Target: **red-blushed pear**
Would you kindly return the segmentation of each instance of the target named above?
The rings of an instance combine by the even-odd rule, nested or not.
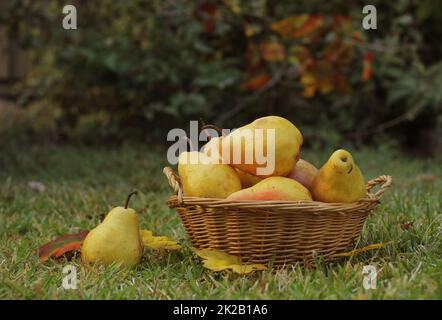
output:
[[[131,192],[128,196],[124,207],[116,207],[109,212],[102,223],[89,232],[84,241],[81,248],[81,256],[83,261],[87,263],[100,263],[105,265],[109,265],[113,263],[120,264],[126,266],[134,266],[139,264],[143,250],[139,232],[139,225],[136,213],[133,209],[127,207],[131,196],[137,192]]]
[[[302,159],[299,159],[296,164],[287,176],[289,178],[296,180],[308,189],[311,190],[312,185],[313,181],[314,178],[319,171],[314,165],[307,161]]]
[[[251,123],[235,130],[221,139],[222,147],[222,156],[225,161],[235,168],[247,173],[261,177],[278,176],[286,176],[295,165],[303,140],[302,134],[293,123],[284,118],[276,116],[268,116],[257,119]]]
[[[226,198],[230,200],[262,200],[260,201],[269,200],[296,201],[311,201],[312,199],[311,195],[308,189],[307,189],[298,182],[292,179],[284,177],[268,177],[253,186],[233,193]]]

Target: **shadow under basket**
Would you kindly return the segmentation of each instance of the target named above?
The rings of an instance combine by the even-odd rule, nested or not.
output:
[[[312,201],[233,201],[222,199],[191,197],[184,196],[179,176],[169,167],[165,167],[163,171],[176,195],[171,196],[168,201],[168,207],[176,209],[189,236],[194,247],[198,249],[215,249],[241,257],[243,262],[267,264],[271,262],[276,266],[299,263],[310,264],[318,255],[325,261],[330,261],[338,254],[350,248],[356,238],[360,236],[366,218],[379,202],[382,195],[388,189],[392,182],[391,176],[383,175],[367,182],[367,197],[355,203],[327,203]],[[375,194],[370,191],[376,186],[381,186]]]

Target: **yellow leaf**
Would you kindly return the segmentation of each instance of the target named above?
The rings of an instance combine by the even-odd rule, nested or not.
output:
[[[323,25],[325,21],[325,17],[321,15],[312,15],[302,14],[288,17],[282,20],[275,22],[271,24],[270,28],[281,35],[287,37],[298,38],[305,37],[309,35],[315,31]]]
[[[393,241],[390,241],[386,243],[382,243],[372,244],[359,249],[355,249],[348,252],[341,253],[333,255],[336,257],[348,257],[367,251],[381,248],[389,244],[393,243]]]
[[[241,12],[242,11],[238,0],[224,0],[225,5],[231,9],[233,13],[240,14]]]
[[[283,36],[289,37],[293,35],[295,31],[302,27],[304,23],[308,20],[309,16],[305,14],[301,14],[303,15],[299,15],[291,16],[282,20],[272,23],[270,27],[272,30],[282,35]]]
[[[152,231],[148,230],[140,230],[140,237],[142,241],[144,247],[156,250],[177,250],[181,249],[181,246],[176,242],[164,236],[153,236],[153,235]]]
[[[193,249],[196,254],[203,259],[203,263],[204,267],[213,271],[221,271],[229,269],[236,273],[241,274],[247,274],[253,271],[260,270],[266,270],[266,266],[259,264],[243,264],[240,258],[236,256],[228,254],[224,252],[219,250],[203,249]]]
[[[304,89],[302,95],[309,98],[314,96],[317,88],[316,84],[316,80],[314,74],[310,72],[305,72],[301,77],[300,81]]]

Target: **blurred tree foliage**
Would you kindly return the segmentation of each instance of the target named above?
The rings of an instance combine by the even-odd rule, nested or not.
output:
[[[34,118],[53,119],[53,125],[44,125],[61,137],[93,138],[163,137],[168,128],[186,126],[190,118],[231,128],[260,115],[275,114],[291,117],[312,143],[340,142],[344,139],[359,143],[370,141],[386,131],[406,142],[410,135],[403,134],[410,129],[434,128],[441,125],[442,79],[441,45],[442,27],[442,4],[429,0],[371,1],[377,8],[379,29],[366,31],[361,28],[363,2],[334,0],[324,2],[319,0],[280,2],[270,0],[178,1],[143,0],[123,1],[74,1],[78,15],[78,30],[65,31],[61,26],[63,1],[6,0],[6,10],[0,11],[0,24],[29,51],[33,66],[26,80],[21,84],[19,101]]]

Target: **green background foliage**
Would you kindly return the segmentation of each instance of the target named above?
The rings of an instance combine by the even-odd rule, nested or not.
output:
[[[289,117],[300,127],[310,144],[323,145],[331,140],[335,143],[347,141],[357,144],[381,140],[385,131],[402,144],[419,143],[428,131],[441,126],[442,71],[440,38],[442,34],[442,5],[433,1],[372,1],[378,12],[378,30],[364,31],[361,26],[363,3],[336,0],[283,2],[269,1],[149,1],[145,0],[123,1],[75,1],[78,15],[78,30],[66,31],[61,26],[63,1],[7,0],[0,16],[0,22],[28,53],[32,66],[25,80],[17,88],[19,105],[24,106],[24,118],[31,118],[28,132],[49,134],[57,139],[101,140],[105,139],[122,140],[128,137],[164,137],[164,132],[173,127],[186,127],[190,119],[232,128],[261,115],[276,114]],[[350,31],[360,33],[364,40],[352,48],[351,56],[339,74],[345,81],[345,90],[325,90],[310,97],[303,96],[303,64],[292,63],[291,51],[308,48],[313,59],[320,60],[331,43],[340,36],[336,29],[319,35],[314,42],[308,42],[308,32],[303,37],[286,39],[271,28],[273,23],[302,14],[325,17],[327,24],[336,16],[349,17],[351,24]],[[256,69],[248,50],[252,44],[259,47],[268,42],[279,43],[285,51],[283,59],[270,59]],[[263,86],[245,90],[246,81],[263,73],[272,79]],[[370,78],[361,82],[364,55],[369,51],[373,54]],[[411,130],[418,132],[412,140],[406,133]],[[247,35],[246,26],[252,27],[253,35]],[[327,78],[319,73],[318,77]]]

